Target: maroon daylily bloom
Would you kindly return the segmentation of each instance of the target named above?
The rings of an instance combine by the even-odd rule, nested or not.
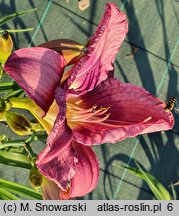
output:
[[[52,180],[64,191],[68,191],[68,185],[70,182],[70,189],[67,194],[71,197],[80,196],[84,195],[94,189],[97,183],[99,169],[96,157],[90,146],[104,143],[105,142],[113,143],[123,140],[128,137],[133,137],[139,134],[172,129],[174,123],[173,114],[164,110],[164,103],[142,88],[129,84],[125,84],[113,78],[109,78],[109,74],[113,69],[113,64],[117,53],[124,39],[128,29],[127,22],[124,14],[112,3],[108,3],[103,17],[96,31],[90,39],[86,49],[86,53],[71,69],[66,77],[63,81],[61,86],[57,84],[57,81],[52,81],[49,88],[48,83],[49,79],[56,80],[56,74],[60,74],[57,80],[59,81],[61,77],[61,69],[52,67],[52,71],[45,75],[40,83],[26,77],[27,70],[40,77],[43,72],[40,67],[33,69],[33,66],[27,69],[24,63],[21,67],[22,58],[17,56],[20,52],[23,56],[23,50],[19,50],[13,53],[5,64],[5,69],[27,92],[32,99],[46,112],[52,102],[55,98],[58,109],[57,116],[53,128],[48,137],[47,142],[47,147],[39,156],[36,164],[41,171],[48,179]],[[57,60],[57,53],[52,50],[50,58]],[[59,56],[58,63],[62,69],[63,61]],[[46,91],[50,92],[51,99],[45,95]],[[38,65],[45,63],[38,59]],[[48,71],[50,71],[50,60],[48,66]],[[19,76],[24,78],[23,84]],[[62,197],[67,196],[62,191]],[[37,91],[39,97],[35,97]],[[32,59],[29,55],[27,59]],[[17,70],[16,64],[19,65]],[[36,48],[37,52],[40,48]],[[33,49],[35,55],[36,51]]]

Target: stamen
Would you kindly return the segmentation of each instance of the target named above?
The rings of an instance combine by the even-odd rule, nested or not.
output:
[[[87,111],[91,112],[91,108],[87,109],[81,107],[70,103],[69,105],[67,102],[67,109],[74,110],[86,113]]]
[[[95,113],[94,111],[94,116],[101,115],[105,114],[109,109],[111,107],[106,108],[104,107],[100,107]]]
[[[100,106],[97,104],[95,104],[90,107],[88,106],[87,108],[87,105],[84,101],[79,98],[76,98],[68,102],[67,103],[67,117],[69,124],[71,123],[75,124],[75,122],[80,123],[99,123],[103,125],[104,126],[114,128],[124,127],[128,127],[134,125],[139,125],[147,122],[151,120],[153,118],[150,116],[145,118],[145,119],[138,122],[134,121],[124,121],[109,119],[109,117],[111,113],[107,113],[110,109],[110,107],[104,107]]]
[[[145,122],[143,123],[147,122],[153,118],[151,116],[149,117],[142,121]],[[142,122],[141,121],[141,123],[142,123]]]
[[[83,119],[79,121],[81,122],[86,122],[95,123],[99,123],[104,121],[110,116],[110,112],[109,114],[104,114],[106,115],[102,118],[90,118],[90,120],[88,119]]]
[[[74,103],[78,105],[79,105],[82,101],[83,100],[79,100]]]
[[[97,110],[95,109],[99,106],[96,104],[92,106],[92,113],[93,113]]]
[[[79,114],[76,116],[70,116],[70,121],[82,121],[82,119],[85,119],[83,120],[88,119],[93,115],[91,113],[87,113],[82,115],[80,114],[79,116]]]
[[[70,103],[67,103],[67,119],[71,122],[83,122],[96,123],[105,121],[105,120],[111,115],[106,113],[109,109],[111,107],[103,107],[96,104],[95,104],[91,107],[90,108],[86,108],[84,104],[79,104],[82,103],[82,100],[77,100],[75,101],[70,101]]]
[[[128,127],[134,125],[139,125],[143,123],[145,123],[152,119],[151,115],[150,117],[148,117],[145,119],[137,123],[135,122],[137,121],[126,122],[128,121],[121,121],[117,120],[116,122],[116,120],[108,119],[107,122],[104,122],[100,123],[104,126],[105,126],[113,128],[126,127]]]

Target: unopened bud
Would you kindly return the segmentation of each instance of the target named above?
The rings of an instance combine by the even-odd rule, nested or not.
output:
[[[5,102],[1,97],[0,100],[0,121],[5,121],[6,119],[6,106]]]
[[[1,98],[0,99],[0,112],[2,112],[6,109],[6,105],[4,100]]]
[[[29,180],[31,184],[34,189],[39,190],[40,187],[42,183],[43,179],[42,174],[41,174],[36,166],[33,166],[30,171],[29,178]]]
[[[13,48],[13,43],[10,35],[8,31],[3,31],[0,35],[0,63],[4,64],[11,53]]]
[[[56,39],[58,40],[53,40],[42,44],[38,46],[48,48],[53,50],[57,52],[63,56],[65,60],[67,65],[73,64],[77,61],[83,56],[85,51],[84,50],[84,45],[81,44],[73,40],[69,39]]]
[[[11,112],[7,112],[6,115],[6,119],[7,123],[11,129],[12,129],[15,134],[16,132],[16,134],[21,136],[28,135],[32,134],[32,129],[29,121],[23,116],[17,113]]]

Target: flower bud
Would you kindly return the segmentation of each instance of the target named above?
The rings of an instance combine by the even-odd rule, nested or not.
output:
[[[0,99],[0,112],[4,111],[6,109],[6,105],[4,100],[1,98]]]
[[[6,119],[7,123],[11,129],[12,129],[15,134],[16,132],[16,134],[21,136],[28,135],[32,134],[32,129],[29,121],[23,116],[17,113],[11,112],[7,112],[6,115]]]
[[[53,50],[57,52],[63,56],[65,60],[67,65],[73,64],[77,61],[83,56],[85,51],[84,50],[84,45],[81,44],[73,40],[69,39],[56,39],[58,40],[53,40],[42,44],[38,46],[48,48]]]
[[[13,48],[13,43],[10,35],[8,31],[6,31],[6,30],[2,32],[0,36],[0,63],[4,64],[11,53]]]
[[[31,184],[34,189],[39,190],[40,187],[42,183],[43,179],[42,174],[41,174],[36,166],[33,166],[30,171],[29,178],[29,180]]]
[[[5,102],[1,97],[0,99],[0,121],[6,121],[6,106]]]

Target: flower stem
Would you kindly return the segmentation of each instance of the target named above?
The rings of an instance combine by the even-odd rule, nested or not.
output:
[[[33,151],[31,147],[31,143],[35,140],[42,140],[46,139],[47,134],[39,135],[34,134],[30,136],[26,139],[24,140],[19,140],[3,142],[2,143],[0,146],[0,150],[2,150],[6,148],[13,147],[24,147],[26,151],[27,152],[31,162],[32,167],[33,166],[37,157],[37,156]]]
[[[25,109],[32,113],[34,116],[41,124],[47,132],[48,134],[51,131],[52,127],[50,123],[49,123],[45,120],[43,118],[45,114],[43,110],[38,106],[37,105],[34,101],[28,98],[18,98],[14,97],[16,98],[9,98],[8,101],[11,105],[11,107],[16,108]]]
[[[34,141],[34,137],[32,136],[30,136],[26,141],[25,139],[25,143],[24,147],[28,154],[31,160],[31,165],[34,166],[35,164],[35,163],[37,156],[33,151],[31,147],[31,142]]]

